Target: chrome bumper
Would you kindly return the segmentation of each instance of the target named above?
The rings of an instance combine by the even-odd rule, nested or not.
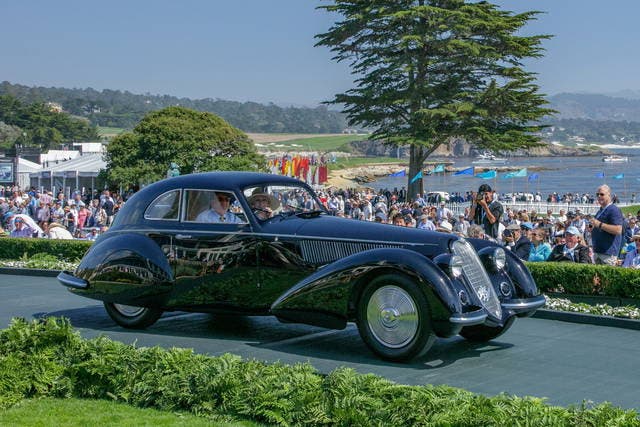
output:
[[[76,289],[85,289],[88,287],[88,283],[84,280],[76,277],[71,274],[71,273],[66,271],[62,271],[57,277],[58,281],[65,286]]]
[[[476,311],[465,313],[456,313],[452,315],[449,319],[450,322],[456,324],[464,326],[474,325],[479,324],[483,324],[488,316],[484,308]]]
[[[517,314],[531,312],[544,306],[546,302],[544,295],[538,295],[540,296],[522,299],[513,299],[502,302],[500,307],[504,310],[510,310]],[[454,313],[449,319],[450,323],[466,326],[481,324],[485,323],[488,315],[485,309],[482,309],[471,312],[465,313]]]
[[[501,305],[503,309],[513,310],[514,312],[519,313],[531,311],[535,310],[544,306],[546,302],[546,298],[542,295],[537,296],[529,298],[521,299],[514,299],[503,302]]]

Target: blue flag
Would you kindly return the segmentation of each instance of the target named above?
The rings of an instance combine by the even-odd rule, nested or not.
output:
[[[434,168],[432,172],[434,173],[438,173],[445,172],[444,164],[439,164]]]
[[[495,170],[492,170],[485,172],[474,175],[479,178],[486,179],[492,179],[496,177],[497,175],[497,171]]]
[[[403,170],[396,172],[390,174],[389,177],[402,177],[406,176],[406,170],[403,169]]]
[[[518,171],[514,173],[513,172],[513,177],[526,177],[527,175],[527,168],[523,168]]]
[[[617,175],[616,175],[612,177],[612,178],[617,180],[622,179],[624,178],[624,174],[622,173]]]
[[[411,179],[410,183],[413,183],[419,179],[421,179],[423,176],[422,171],[420,171]]]
[[[511,172],[504,175],[503,176],[504,179],[511,178],[522,177],[526,177],[527,175],[527,170],[528,169],[524,168],[516,172]]]
[[[455,172],[454,175],[474,175],[474,167],[470,167],[470,168],[465,169]]]
[[[603,178],[605,177],[605,173],[603,172],[598,172],[600,173],[596,173],[595,176],[597,178]]]
[[[535,173],[534,173],[529,176],[528,181],[531,182],[537,180],[539,178],[539,174]]]

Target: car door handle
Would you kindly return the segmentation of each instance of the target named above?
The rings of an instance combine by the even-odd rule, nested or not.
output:
[[[177,234],[174,236],[178,239],[191,239],[192,237],[191,235],[181,234]]]

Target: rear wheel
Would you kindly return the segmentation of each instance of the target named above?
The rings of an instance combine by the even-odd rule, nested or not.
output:
[[[107,312],[112,319],[119,325],[126,328],[139,329],[143,329],[155,323],[162,314],[164,312],[159,309],[134,306],[105,302],[104,305]]]
[[[360,335],[369,348],[381,358],[393,361],[406,361],[427,352],[435,340],[435,335],[431,326],[430,312],[428,302],[425,295],[416,284],[405,276],[388,274],[376,278],[366,287],[359,301],[357,309],[357,322]]]
[[[503,326],[497,327],[491,327],[484,325],[478,325],[463,327],[459,334],[469,341],[476,342],[486,342],[498,337],[506,332],[512,325],[515,320],[515,316],[511,316]]]

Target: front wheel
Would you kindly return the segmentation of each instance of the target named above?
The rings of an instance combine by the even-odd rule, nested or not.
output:
[[[506,332],[512,325],[515,320],[515,316],[511,316],[503,326],[497,327],[491,327],[484,325],[478,325],[463,327],[459,334],[469,341],[476,342],[486,342],[498,337]]]
[[[430,312],[428,302],[425,295],[417,285],[406,277],[399,275],[388,274],[376,278],[366,287],[359,301],[357,309],[357,322],[359,331],[363,340],[371,350],[383,359],[394,361],[406,361],[418,356],[427,352],[435,340],[435,335],[431,326]]]
[[[125,305],[105,302],[104,305],[109,316],[119,325],[126,328],[137,329],[143,329],[153,324],[159,319],[163,312],[159,309]]]

